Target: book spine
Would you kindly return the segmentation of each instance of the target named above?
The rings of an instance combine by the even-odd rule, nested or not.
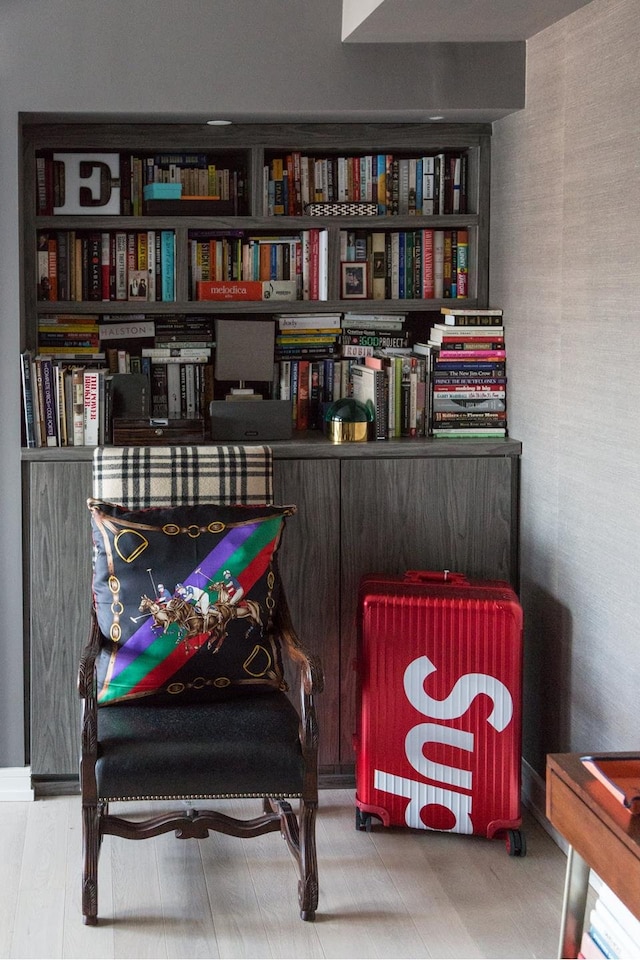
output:
[[[168,418],[168,379],[167,364],[154,361],[150,364],[151,402],[151,407],[152,417],[159,418]]]
[[[84,372],[84,445],[97,446],[99,442],[99,420],[100,416],[99,401],[99,372],[95,369],[86,369]]]
[[[108,231],[103,231],[100,235],[100,271],[101,301],[108,301],[111,299],[110,292],[110,260],[111,252],[110,235]]]
[[[173,230],[161,230],[161,300],[164,302],[171,302],[175,301],[175,235]]]
[[[53,364],[50,358],[42,358],[41,361],[43,406],[44,428],[43,443],[49,446],[58,446],[57,417],[57,392],[54,380]]]
[[[74,367],[72,371],[71,389],[72,391],[72,441],[74,446],[80,446],[84,444],[84,372],[82,368]]]
[[[456,292],[457,298],[464,298],[468,297],[468,249],[469,239],[467,230],[457,230],[458,239],[457,252],[457,281]]]
[[[503,349],[495,349],[491,350],[464,350],[464,359],[483,360],[501,360],[506,358],[506,351]],[[457,358],[461,360],[461,351],[455,350],[441,349],[438,357],[444,360],[449,360]]]
[[[32,374],[32,357],[29,351],[26,351],[21,354],[21,376],[23,407],[25,442],[27,448],[33,448],[37,446],[36,442],[34,412],[34,404]]]
[[[435,295],[434,268],[434,231],[430,229],[426,229],[421,232],[422,264],[422,284],[421,295],[423,299],[432,299]]]

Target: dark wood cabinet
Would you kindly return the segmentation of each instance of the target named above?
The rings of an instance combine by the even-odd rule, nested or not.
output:
[[[324,784],[351,779],[353,768],[352,738],[355,728],[356,617],[358,584],[363,575],[376,572],[398,575],[411,568],[456,570],[475,577],[508,579],[517,587],[518,565],[517,525],[519,442],[508,440],[491,443],[420,441],[333,445],[319,436],[311,442],[273,444],[276,500],[297,505],[297,514],[288,521],[279,565],[296,625],[305,644],[322,658],[327,680],[318,704],[321,727],[321,770]],[[72,450],[25,453],[25,494],[28,503],[25,548],[28,563],[28,605],[31,684],[31,771],[37,777],[72,776],[77,773],[79,706],[75,690],[76,665],[85,638],[90,600],[90,527],[86,501],[91,491],[91,450],[86,449],[82,460]]]

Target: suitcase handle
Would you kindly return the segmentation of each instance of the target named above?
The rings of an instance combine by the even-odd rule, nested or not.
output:
[[[405,572],[404,578],[405,582],[429,584],[439,584],[443,583],[452,584],[467,584],[468,581],[465,575],[447,570],[437,571],[409,570]]]

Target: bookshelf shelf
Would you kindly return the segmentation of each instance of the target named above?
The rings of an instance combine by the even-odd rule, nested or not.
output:
[[[38,323],[62,314],[70,320],[87,314],[114,321],[144,314],[151,319],[166,317],[270,317],[275,314],[333,312],[406,314],[411,340],[419,339],[429,318],[451,299],[427,294],[417,283],[398,294],[388,275],[384,298],[342,298],[341,263],[352,258],[344,253],[348,238],[356,237],[371,259],[373,232],[387,239],[389,253],[393,236],[419,246],[425,231],[465,231],[468,237],[468,295],[459,303],[470,307],[488,304],[488,265],[490,126],[482,124],[240,124],[216,129],[199,124],[139,123],[136,118],[25,114],[20,116],[23,169],[21,189],[23,293],[21,319],[21,350],[38,354]],[[245,238],[236,242],[246,246],[253,237],[299,237],[303,252],[310,234],[320,233],[325,244],[324,284],[318,291],[297,289],[302,299],[270,301],[196,300],[194,238],[207,232]],[[137,238],[146,234],[158,247],[161,237],[171,235],[173,246],[173,275],[167,300],[149,284],[152,300],[127,299],[126,278],[114,293],[115,245],[122,235]],[[142,198],[142,181],[162,177],[183,178],[183,191],[229,190],[231,199],[208,215],[149,214]],[[300,165],[318,173],[317,189],[330,190],[321,173],[335,178],[332,195],[314,192],[310,200],[336,201],[338,189],[349,190],[349,200],[378,198],[379,216],[309,216],[301,195],[294,205]],[[454,178],[455,157],[460,165],[464,199],[457,213],[447,212],[452,206],[428,207],[426,180],[419,175],[430,157],[441,158],[443,198],[445,169]],[[109,215],[81,204],[79,190],[88,172],[80,169],[82,158],[104,163],[107,180],[91,187],[94,196],[110,188]],[[111,288],[97,291],[98,275],[87,276],[87,247],[98,236],[111,245]],[[289,164],[292,201],[280,215],[273,212],[273,170]],[[416,204],[403,200],[405,185],[392,186],[406,174],[420,183]],[[158,172],[161,164],[183,160],[181,172]],[[160,292],[160,257],[156,251],[156,289]],[[41,282],[43,261],[52,272]],[[50,300],[59,285],[66,296]],[[42,261],[45,244],[53,260]],[[371,296],[371,265],[366,276]],[[134,265],[128,251],[127,270]],[[228,280],[253,278],[233,275]],[[245,262],[233,269],[247,270]],[[91,279],[92,295],[86,292]]]

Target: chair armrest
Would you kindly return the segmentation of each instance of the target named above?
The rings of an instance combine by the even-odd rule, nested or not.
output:
[[[283,592],[279,598],[276,628],[283,641],[283,648],[288,657],[298,668],[300,672],[303,691],[308,697],[322,692],[324,687],[324,675],[320,659],[316,656],[309,654],[305,649],[297,634],[293,625],[288,604]]]
[[[310,800],[317,797],[317,768],[319,737],[319,730],[314,698],[315,694],[322,692],[324,685],[324,675],[320,659],[307,653],[299,639],[293,626],[288,605],[282,593],[277,608],[276,628],[282,638],[284,651],[299,670],[300,680],[300,742],[306,764],[304,795]]]
[[[77,685],[79,696],[83,699],[96,698],[95,661],[100,650],[101,640],[101,633],[97,621],[95,610],[92,606],[88,638],[81,656],[78,672]]]

